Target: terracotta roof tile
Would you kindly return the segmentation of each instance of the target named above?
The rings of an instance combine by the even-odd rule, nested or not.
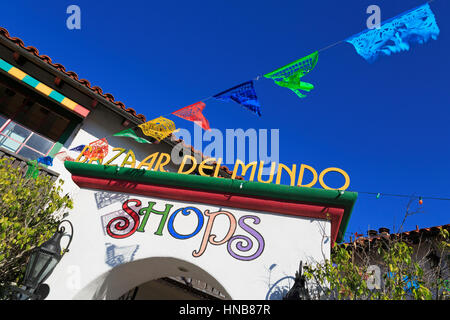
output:
[[[92,86],[88,80],[84,79],[79,79],[78,74],[72,71],[67,71],[63,65],[59,63],[53,63],[51,58],[46,55],[40,55],[38,49],[32,46],[26,47],[23,41],[19,38],[15,37],[11,37],[8,31],[4,28],[0,26],[0,35],[6,38],[22,48],[31,53],[59,71],[63,73],[102,97],[114,104],[119,108],[127,112],[136,118],[144,122],[146,121],[146,117],[141,114],[137,114],[135,110],[131,108],[127,108],[124,103],[120,101],[116,101],[113,95],[109,93],[103,93],[103,89],[97,86]],[[184,144],[183,140],[179,139],[171,139],[172,134],[164,140],[168,141],[172,141],[177,143],[182,142],[184,146],[191,150],[192,154],[199,154],[203,160],[204,156],[200,151],[195,150],[192,146],[188,146]],[[232,172],[225,166],[221,166],[220,169],[226,173],[231,176]],[[244,178],[236,175],[236,179],[240,180],[244,180]]]
[[[79,79],[77,74],[72,71],[67,71],[63,65],[59,63],[53,63],[50,57],[46,55],[40,55],[38,49],[32,46],[25,46],[24,42],[19,38],[15,37],[11,37],[8,31],[4,28],[0,26],[0,34],[17,45],[24,49],[61,72],[98,94],[113,103],[121,109],[129,113],[138,119],[145,122],[146,120],[145,116],[141,114],[137,114],[135,110],[131,108],[127,108],[122,102],[115,101],[115,99],[113,95],[109,93],[104,94],[101,88],[97,86],[92,86],[88,80],[84,79]]]
[[[419,229],[417,225],[415,230],[408,231],[399,233],[391,234],[383,233],[385,234],[377,234],[377,236],[367,237],[362,236],[358,237],[345,244],[352,244],[367,245],[368,243],[372,243],[384,239],[400,239],[411,240],[413,241],[418,239],[423,236],[424,237],[430,237],[439,234],[441,229],[445,229],[450,230],[450,224],[446,224],[444,225],[430,227]],[[344,243],[340,245],[345,245]]]

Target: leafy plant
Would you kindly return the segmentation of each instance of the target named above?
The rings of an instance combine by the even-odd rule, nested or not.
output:
[[[13,167],[11,159],[4,158],[0,160],[0,287],[12,282],[20,283],[25,271],[28,256],[31,250],[40,245],[51,237],[56,230],[57,226],[63,215],[63,210],[73,208],[73,202],[68,195],[61,196],[63,181],[61,180],[55,183],[51,183],[51,177],[39,175],[35,178],[24,176],[20,168]]]
[[[415,248],[404,239],[395,237],[385,237],[373,243],[356,242],[336,246],[332,249],[331,260],[304,267],[305,274],[312,289],[312,296],[317,299],[337,299],[394,300],[416,299],[418,300],[449,299],[448,278],[448,270],[442,270],[442,258],[434,265],[430,265],[424,253],[422,258],[418,254],[420,245]],[[440,257],[445,257],[445,251],[449,246],[448,230],[441,230],[438,243],[442,249]],[[368,270],[374,265],[379,266],[381,287],[375,288],[369,285],[374,279],[374,274]],[[428,248],[435,248],[431,244]],[[421,250],[427,253],[432,251]]]

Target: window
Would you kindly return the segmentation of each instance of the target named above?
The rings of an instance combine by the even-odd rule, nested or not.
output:
[[[0,116],[0,123],[4,124],[0,128],[0,146],[8,150],[23,156],[32,160],[34,160],[40,157],[48,155],[55,143],[52,141],[26,128],[11,120]]]
[[[70,123],[70,120],[47,108],[0,84],[0,146],[32,160],[47,155],[66,130]]]

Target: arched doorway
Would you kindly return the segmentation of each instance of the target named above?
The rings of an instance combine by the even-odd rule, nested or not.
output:
[[[74,296],[74,299],[86,299],[103,300],[126,299],[147,300],[154,299],[163,300],[168,299],[173,300],[194,299],[231,299],[231,297],[220,283],[206,271],[198,266],[189,262],[179,259],[171,257],[152,257],[129,262],[119,265],[98,277],[83,288]]]
[[[188,278],[181,276],[175,277],[166,277],[149,281],[129,291],[117,299],[120,300],[221,300],[225,299],[224,294],[207,283],[196,279]]]

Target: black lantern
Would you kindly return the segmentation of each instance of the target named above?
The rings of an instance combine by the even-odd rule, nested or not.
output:
[[[1,289],[0,296],[6,295],[8,297],[13,300],[26,300],[30,299],[35,300],[42,300],[48,295],[50,288],[44,282],[50,275],[64,254],[69,251],[68,248],[72,240],[73,234],[73,225],[67,220],[62,220],[58,226],[56,233],[47,241],[40,246],[32,250],[26,270],[22,286],[18,287],[13,285],[8,285]],[[65,236],[65,227],[60,227],[63,222],[70,224],[71,230],[69,241],[65,249],[61,251],[61,247],[60,243],[63,236]]]
[[[30,289],[36,289],[38,285],[46,280],[62,257],[60,242],[61,239],[64,234],[64,230],[58,230],[50,239],[37,248],[35,248],[31,254],[25,275],[23,285]]]
[[[32,294],[50,275],[62,257],[68,250],[73,234],[73,227],[69,220],[63,220],[58,227],[56,232],[49,240],[45,242],[39,247],[33,249],[25,273],[23,284]],[[65,234],[65,228],[60,226],[64,222],[68,222],[72,228],[69,242],[66,248],[62,252],[60,243],[62,238]]]
[[[295,275],[295,279],[294,284],[292,287],[286,294],[283,298],[283,300],[310,300],[311,298],[309,294],[308,289],[306,285],[306,276],[303,274],[302,269],[302,261],[300,261],[299,270]]]

